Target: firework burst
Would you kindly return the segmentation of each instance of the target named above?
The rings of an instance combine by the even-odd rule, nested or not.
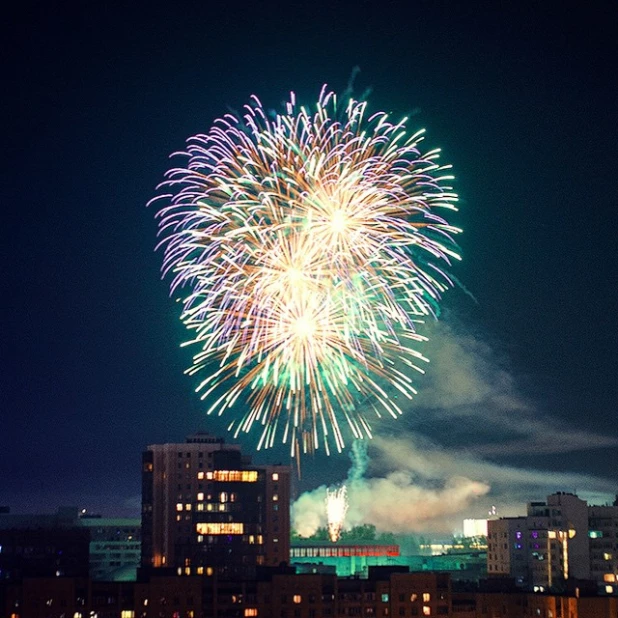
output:
[[[342,450],[346,427],[354,438],[372,437],[365,408],[398,416],[402,410],[387,392],[392,387],[409,399],[415,394],[409,369],[422,372],[423,354],[416,348],[424,339],[416,325],[435,313],[442,293],[452,284],[443,267],[459,258],[452,238],[458,231],[439,213],[455,209],[457,197],[449,185],[448,166],[438,164],[439,150],[421,153],[422,131],[408,136],[405,119],[394,124],[383,111],[366,118],[366,102],[350,100],[340,110],[336,96],[323,87],[314,112],[297,106],[293,93],[285,113],[269,118],[256,96],[240,118],[227,114],[205,134],[190,138],[184,155],[188,163],[168,172],[158,216],[164,251],[163,274],[171,279],[171,294],[181,296],[183,321],[193,336],[185,344],[197,348],[189,374],[204,376],[197,390],[209,403],[207,412],[220,414],[235,407],[240,410],[229,425],[237,434],[261,426],[258,448],[272,446],[277,437],[291,444],[292,455],[332,444]]]

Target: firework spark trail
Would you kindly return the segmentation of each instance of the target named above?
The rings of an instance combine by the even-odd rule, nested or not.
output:
[[[388,383],[409,399],[416,393],[404,366],[422,373],[423,356],[416,348],[424,339],[415,326],[436,313],[441,294],[453,284],[444,270],[458,257],[452,237],[458,232],[438,212],[455,209],[456,195],[450,188],[449,166],[438,164],[439,151],[419,152],[423,132],[406,137],[405,120],[393,125],[382,111],[365,119],[366,103],[352,100],[340,111],[336,96],[323,87],[314,114],[297,105],[293,93],[285,113],[270,119],[255,96],[241,119],[228,114],[207,133],[188,139],[186,166],[170,170],[162,186],[169,190],[157,215],[164,254],[162,273],[170,278],[171,294],[182,295],[182,320],[193,336],[186,344],[198,347],[189,373],[206,375],[196,390],[210,400],[207,412],[221,414],[239,402],[244,411],[230,423],[236,434],[263,426],[258,448],[272,446],[278,437],[291,443],[292,454],[330,445],[343,449],[345,426],[354,438],[371,437],[371,427],[358,403],[368,399],[375,412],[398,416],[402,410],[381,385]]]
[[[340,538],[348,507],[347,493],[346,486],[344,485],[334,490],[326,489],[326,500],[327,526],[329,537],[332,542],[337,542]]]

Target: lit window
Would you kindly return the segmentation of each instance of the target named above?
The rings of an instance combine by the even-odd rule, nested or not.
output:
[[[121,613],[121,618],[134,618],[135,616],[135,612],[132,610],[122,610]]]
[[[204,499],[204,494],[205,493],[201,492],[197,494],[197,500],[199,501],[203,501]]]
[[[226,522],[228,523],[211,522],[213,523],[197,523],[197,530],[198,534],[216,535],[243,534],[244,530],[244,524],[242,523]]]
[[[198,480],[203,480],[204,478],[204,473],[203,471],[199,471],[197,475]]]
[[[183,509],[184,508],[182,503],[177,503],[176,506],[176,510],[178,511],[182,511]]]
[[[258,472],[255,470],[215,470],[217,471],[207,473],[207,478],[217,481],[224,482],[256,482],[258,479]]]
[[[204,511],[204,505],[203,503],[199,503],[196,508],[197,508],[198,511]]]
[[[204,567],[200,566],[201,567],[197,567],[196,572],[199,575],[203,575],[204,571]]]
[[[389,597],[388,593],[384,593],[381,595],[381,599],[383,603],[385,603],[389,601]]]
[[[221,492],[219,497],[219,501],[222,503],[224,503],[228,501],[228,496],[227,492]]]
[[[294,595],[293,597],[293,601],[296,605],[297,604],[301,603],[302,599],[301,595]]]
[[[258,616],[258,612],[257,608],[245,608],[244,612],[244,616],[247,617],[251,617]]]
[[[605,583],[612,583],[616,582],[616,575],[614,574],[604,574],[604,576],[603,578]]]
[[[548,538],[553,539],[555,539],[557,535],[556,536],[556,531],[552,530],[551,530],[549,531],[548,532]]]
[[[189,567],[185,567],[184,571],[186,576],[191,574],[191,568]]]
[[[611,594],[613,591],[613,587],[610,585],[606,585],[605,588],[605,592],[609,594]]]
[[[425,592],[424,594],[423,592],[423,602],[428,602],[431,600],[431,596],[430,593]]]
[[[207,567],[206,571],[206,575],[208,576],[212,576],[214,571],[212,567]]]
[[[604,552],[603,555],[603,559],[607,561],[611,560],[612,558],[612,554],[610,553]]]
[[[272,479],[273,481],[277,481],[279,480],[279,476],[278,473],[273,473],[272,475]]]
[[[274,494],[272,499],[274,500],[272,501],[278,501],[278,494]]]
[[[424,616],[428,616],[431,614],[431,610],[430,606],[424,605],[423,608],[423,614]]]
[[[604,536],[603,535],[602,531],[592,530],[591,529],[588,533],[589,537],[592,538],[601,538]]]
[[[416,593],[412,593],[410,597],[410,601],[413,602],[414,602],[418,599],[418,595]]]

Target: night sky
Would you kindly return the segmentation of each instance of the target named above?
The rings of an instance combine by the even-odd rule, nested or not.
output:
[[[216,117],[243,106],[254,92],[267,107],[279,111],[290,90],[307,105],[314,102],[323,83],[342,93],[356,65],[355,94],[371,89],[370,107],[411,117],[410,128],[427,128],[427,145],[443,148],[443,160],[454,164],[461,209],[453,220],[466,231],[459,239],[464,261],[453,271],[463,286],[446,295],[441,325],[434,328],[436,352],[418,400],[402,420],[383,428],[435,452],[488,464],[468,471],[471,480],[489,483],[491,500],[518,501],[523,487],[497,489],[502,469],[545,472],[553,484],[531,483],[524,488],[529,499],[543,498],[550,489],[608,494],[618,491],[618,434],[617,217],[618,4],[594,1],[566,9],[563,2],[357,2],[144,4],[60,3],[23,4],[3,18],[4,66],[1,254],[0,387],[0,502],[21,513],[73,503],[108,515],[139,513],[140,453],[147,444],[178,441],[199,428],[221,433],[226,423],[205,417],[191,378],[183,375],[192,353],[179,347],[184,335],[178,311],[158,273],[162,255],[155,253],[155,210],[145,206],[170,163],[167,157],[191,135],[206,131]],[[344,478],[350,460],[344,455],[306,460],[296,492]],[[383,444],[369,473],[384,474],[396,464]],[[286,450],[258,454],[258,462],[284,461]],[[438,470],[433,479],[413,478],[431,484],[448,478]],[[250,437],[240,441],[249,452],[257,440]]]

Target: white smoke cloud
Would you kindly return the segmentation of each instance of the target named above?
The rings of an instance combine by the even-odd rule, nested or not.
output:
[[[432,362],[419,384],[419,394],[406,413],[413,421],[395,437],[389,437],[378,431],[371,443],[371,477],[364,477],[368,462],[363,444],[355,443],[352,449],[352,465],[347,482],[349,506],[346,525],[373,524],[379,532],[451,532],[459,528],[464,517],[485,517],[492,505],[497,504],[501,516],[524,514],[527,501],[542,499],[556,491],[576,491],[591,503],[606,503],[616,491],[615,481],[576,472],[546,470],[538,467],[509,465],[499,461],[500,457],[533,455],[536,466],[540,455],[572,452],[618,445],[616,437],[596,434],[583,428],[574,429],[541,412],[519,392],[514,378],[505,361],[482,339],[441,322],[431,325],[428,355]],[[309,536],[319,527],[327,525],[324,502],[326,486],[302,494],[292,507],[292,518],[295,529],[303,536]],[[474,433],[474,439],[466,440],[466,448],[443,446],[420,434],[423,425],[437,422]]]

